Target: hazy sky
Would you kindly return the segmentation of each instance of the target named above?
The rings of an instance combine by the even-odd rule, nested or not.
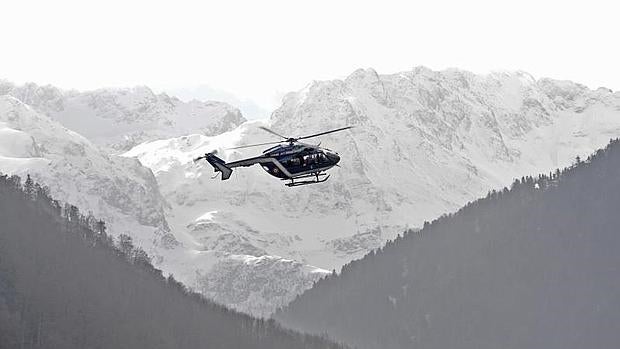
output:
[[[89,89],[106,86],[148,85],[157,90],[221,90],[270,110],[277,106],[283,93],[301,88],[312,80],[342,78],[358,68],[374,67],[379,73],[391,73],[422,65],[435,69],[455,67],[483,73],[493,70],[525,70],[537,77],[545,76],[579,81],[593,88],[603,86],[620,90],[619,8],[611,1],[496,1],[375,1],[216,1],[32,1],[0,1],[0,77],[21,83],[27,81],[52,84],[66,88]]]

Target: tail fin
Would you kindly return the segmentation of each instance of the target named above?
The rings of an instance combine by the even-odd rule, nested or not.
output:
[[[213,153],[206,153],[204,157],[200,157],[203,158],[210,164],[214,167],[214,171],[217,172],[221,172],[222,176],[222,180],[226,180],[229,179],[232,173],[232,169],[226,166],[226,165],[225,161],[218,157]]]

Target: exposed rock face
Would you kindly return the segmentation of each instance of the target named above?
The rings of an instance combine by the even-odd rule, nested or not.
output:
[[[234,255],[217,263],[209,273],[197,277],[197,289],[210,298],[218,302],[262,316],[269,316],[274,310],[274,306],[282,306],[291,301],[291,295],[298,294],[311,287],[317,279],[326,275],[327,271],[307,266],[294,261],[266,255],[259,257]]]

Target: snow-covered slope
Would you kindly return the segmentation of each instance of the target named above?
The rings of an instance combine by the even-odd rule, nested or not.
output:
[[[53,196],[66,202],[76,205],[85,213],[92,212],[99,217],[104,218],[117,233],[139,226],[145,240],[154,231],[159,230],[163,233],[168,230],[164,212],[165,205],[152,172],[133,159],[107,155],[82,136],[63,127],[48,117],[40,114],[14,97],[8,96],[0,96],[0,172],[22,175],[29,173],[38,181],[48,186]]]
[[[216,135],[233,129],[245,120],[238,109],[228,104],[214,101],[203,102],[194,100],[186,103],[176,98],[163,94],[156,95],[147,87],[138,87],[126,89],[102,89],[84,92],[64,91],[52,86],[39,86],[33,83],[17,86],[5,81],[0,81],[0,95],[8,94],[13,96],[42,113],[50,116],[68,128],[83,135],[97,145],[105,147],[115,152],[126,150],[137,144],[146,141],[177,136],[195,132],[199,132],[208,135]]]
[[[258,154],[261,148],[226,151],[229,146],[273,140],[272,136],[258,129],[262,122],[248,122],[229,132],[213,137],[192,135],[141,144],[123,155],[137,158],[154,172],[163,195],[170,205],[168,221],[173,231],[184,232],[193,243],[208,251],[229,252],[256,256],[275,255],[329,270],[361,256],[407,228],[420,227],[423,222],[455,209],[493,189],[508,185],[514,177],[551,170],[568,164],[578,155],[585,155],[607,143],[610,138],[620,136],[620,94],[604,89],[592,90],[575,83],[545,79],[537,80],[525,73],[497,73],[481,76],[458,70],[435,72],[421,67],[407,72],[381,76],[372,70],[358,70],[344,80],[314,82],[301,91],[285,96],[282,106],[273,113],[268,125],[281,134],[297,136],[347,125],[355,126],[353,130],[325,136],[315,141],[342,154],[341,168],[331,169],[332,177],[326,183],[290,189],[258,167],[235,169],[230,181],[211,180],[212,168],[206,163],[194,164],[190,159],[216,149],[223,158],[230,160]],[[251,297],[228,294],[218,289],[220,301],[233,305]],[[261,311],[280,305],[264,296],[268,304]],[[198,277],[196,287],[201,288],[202,279]]]
[[[291,294],[296,294],[311,286],[313,281],[327,272],[295,261],[274,256],[256,257],[259,253],[246,254],[242,244],[237,248],[229,248],[225,241],[219,241],[223,248],[206,248],[187,237],[185,228],[179,231],[170,231],[166,218],[169,206],[161,195],[155,178],[150,170],[142,165],[135,159],[110,155],[80,135],[67,129],[47,116],[40,114],[13,96],[0,96],[0,172],[25,176],[30,173],[35,180],[48,186],[53,197],[78,206],[85,214],[89,212],[106,221],[109,232],[115,235],[126,233],[132,236],[135,243],[152,255],[154,264],[190,287],[202,292],[220,303],[230,303],[240,309],[267,316],[273,309],[273,304],[284,304],[290,301]],[[197,231],[205,228],[208,216],[194,223],[193,228]],[[229,300],[234,296],[235,302]]]

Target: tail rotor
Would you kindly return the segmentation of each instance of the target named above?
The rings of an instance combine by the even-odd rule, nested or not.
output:
[[[203,156],[198,157],[194,159],[194,163],[203,159],[204,159],[213,167],[216,174],[213,179],[217,177],[218,172],[221,173],[222,180],[226,180],[229,179],[232,173],[232,169],[226,165],[225,161],[215,155],[218,151],[214,151],[207,153]]]

